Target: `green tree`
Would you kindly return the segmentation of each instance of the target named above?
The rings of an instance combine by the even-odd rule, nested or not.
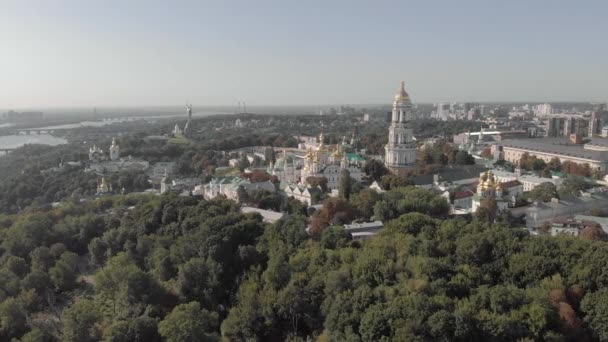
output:
[[[264,151],[265,159],[265,160],[267,164],[274,163],[276,162],[276,155],[274,149],[271,147],[266,147]]]
[[[29,268],[24,258],[13,256],[8,256],[8,257],[5,262],[5,267],[19,277],[22,277],[29,272]]]
[[[357,215],[365,219],[370,219],[374,214],[374,207],[375,203],[381,199],[381,195],[374,190],[370,189],[364,189],[359,192],[355,194],[351,197],[350,202],[357,210]]]
[[[371,159],[365,163],[364,169],[363,169],[366,174],[376,181],[380,181],[382,177],[388,174],[389,172],[387,168],[385,166],[381,161],[375,159]]]
[[[374,207],[374,218],[383,222],[394,219],[404,214],[411,212],[419,212],[434,217],[445,217],[449,212],[449,205],[446,199],[427,190],[413,187],[401,187],[384,193],[381,200],[376,203]]]
[[[129,342],[133,341],[148,342],[160,342],[161,338],[158,332],[158,325],[157,320],[146,316],[140,316],[142,317],[131,318],[124,320],[115,321],[108,327],[104,331],[103,335],[104,341],[121,342]]]
[[[3,248],[12,255],[16,256],[25,257],[39,246],[46,245],[49,241],[52,223],[48,215],[38,214],[28,215],[15,223],[8,229],[2,243]]]
[[[593,333],[600,341],[604,341],[608,340],[608,322],[605,317],[608,317],[608,288],[604,288],[595,292],[586,294],[581,303],[581,310],[586,314],[584,319],[591,328]]]
[[[242,195],[239,193],[237,194],[239,198],[243,197],[243,201],[252,205],[256,206],[257,208],[277,211],[281,211],[281,208],[283,204],[283,197],[278,193],[274,193],[264,190],[257,190],[251,191],[248,195],[243,188],[244,194]],[[240,191],[241,187],[239,187],[237,191],[241,192]]]
[[[350,173],[348,169],[343,169],[341,172],[339,182],[339,196],[347,200],[351,199],[350,198],[352,186],[351,180]]]
[[[545,182],[537,186],[528,193],[528,198],[532,201],[536,201],[549,202],[553,198],[559,198],[559,196],[556,187],[553,183],[549,182]]]
[[[424,231],[433,236],[438,223],[435,219],[426,215],[415,212],[405,214],[394,220],[390,221],[386,224],[385,229],[388,232],[397,232],[405,234],[417,235]]]
[[[349,233],[345,231],[343,227],[339,226],[331,226],[323,230],[321,237],[321,244],[324,248],[329,249],[335,249],[340,248],[346,246],[351,239],[351,237]]]
[[[195,300],[204,303],[209,304],[215,302],[210,291],[213,285],[213,278],[210,270],[205,261],[200,258],[193,258],[179,267],[178,278],[178,289],[180,294],[184,300],[189,301]]]
[[[482,199],[480,205],[475,213],[475,217],[479,220],[490,224],[494,223],[498,214],[498,208],[496,200],[494,197],[487,197]]]
[[[198,341],[202,342],[213,341],[219,341],[219,337],[216,332],[218,325],[218,317],[217,313],[208,311],[200,308],[199,302],[188,302],[190,303],[177,305],[159,324],[158,329],[161,336],[168,342],[183,342]]]
[[[53,341],[53,339],[51,335],[45,331],[38,328],[33,328],[33,329],[21,337],[21,342],[49,342]]]
[[[559,158],[553,156],[547,165],[548,168],[552,171],[561,171],[561,168],[562,166]]]
[[[80,298],[69,307],[64,310],[62,315],[63,331],[63,340],[70,342],[78,342],[99,341],[100,333],[95,325],[100,321],[101,317],[96,304],[91,300],[83,298]]]
[[[306,178],[306,183],[311,187],[320,187],[321,189],[324,193],[328,191],[327,182],[327,178],[323,177],[315,177],[311,176]]]
[[[544,161],[544,160],[534,157],[533,157],[531,166],[532,170],[536,171],[540,171],[546,168],[546,164]]]
[[[50,268],[54,261],[49,248],[45,246],[41,246],[34,249],[30,254],[31,264],[31,268],[34,270],[46,271]]]
[[[446,342],[454,340],[456,320],[453,314],[446,310],[440,310],[431,315],[428,320],[428,325],[430,329],[430,333],[433,337],[433,341],[446,341]]]
[[[574,175],[570,175],[565,178],[559,188],[559,195],[561,196],[576,195],[577,191],[586,190],[591,188],[591,184],[587,183],[587,181],[582,177]]]
[[[78,273],[78,265],[79,257],[75,253],[69,252],[64,252],[61,257],[56,263],[49,271],[50,277],[56,288],[62,291],[68,291],[73,289],[76,285],[76,280]]]
[[[475,163],[475,161],[473,157],[467,152],[462,150],[460,150],[456,153],[455,158],[455,164],[460,165],[471,165]]]
[[[0,304],[0,328],[5,340],[10,340],[11,338],[20,336],[28,329],[27,313],[21,301],[14,298],[9,298]]]
[[[395,189],[399,187],[413,186],[414,182],[410,179],[408,177],[396,175],[386,175],[381,178],[380,186],[381,185],[383,189],[389,191],[387,190]]]
[[[8,270],[4,269],[0,269],[0,301],[8,297],[17,295],[20,289],[19,278],[12,272]]]
[[[239,288],[237,295],[238,302],[231,308],[226,319],[221,324],[221,332],[223,337],[233,341],[271,340],[273,333],[277,335],[281,333],[274,327],[273,317],[268,314],[274,312],[269,305],[273,300],[265,301],[270,298],[268,292],[261,289],[262,279],[254,278],[252,279],[246,279]],[[280,339],[276,335],[275,339]]]
[[[25,290],[34,289],[38,295],[44,295],[46,291],[50,289],[53,285],[51,278],[47,272],[36,270],[34,270],[26,276],[21,282],[21,288]]]
[[[90,262],[94,265],[99,265],[97,266],[103,265],[106,259],[106,252],[108,247],[104,240],[98,237],[91,240],[88,246],[88,249],[91,256]]]
[[[59,259],[63,253],[67,251],[67,250],[66,246],[62,243],[53,243],[55,244],[51,245],[49,251],[52,257],[56,259]]]
[[[163,293],[157,285],[151,275],[139,269],[130,256],[123,252],[108,260],[104,267],[96,272],[94,276],[94,286],[97,293],[103,296],[106,305],[112,310],[115,315],[124,315],[137,313],[141,312],[146,305],[160,302],[163,298]]]
[[[367,309],[361,320],[361,336],[363,341],[389,341],[393,339],[393,331],[391,322],[395,319],[394,312],[388,304],[384,303],[379,303]]]

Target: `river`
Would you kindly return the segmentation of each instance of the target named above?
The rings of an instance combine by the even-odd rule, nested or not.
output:
[[[57,137],[50,135],[10,135],[6,136],[0,136],[0,149],[14,149],[22,146],[26,144],[41,144],[54,146],[57,145],[66,144],[67,140],[63,138]]]

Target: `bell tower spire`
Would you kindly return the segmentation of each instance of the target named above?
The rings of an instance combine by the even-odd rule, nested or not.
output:
[[[404,81],[401,81],[399,90],[394,97],[391,123],[389,127],[389,132],[388,143],[385,147],[385,165],[393,172],[398,173],[402,170],[410,168],[415,164],[416,158],[416,146],[413,137],[413,131],[409,122],[412,116],[411,113],[412,107],[410,97],[406,91]]]

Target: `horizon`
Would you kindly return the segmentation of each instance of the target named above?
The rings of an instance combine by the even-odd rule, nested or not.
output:
[[[95,4],[64,0],[52,3],[9,1],[0,15],[0,38],[5,43],[2,49],[6,61],[0,67],[4,80],[0,98],[0,108],[90,108],[163,107],[189,102],[215,106],[236,107],[238,102],[246,102],[248,107],[281,106],[389,105],[400,81],[404,80],[414,103],[423,104],[460,102],[509,103],[606,102],[608,98],[608,62],[602,57],[608,54],[608,46],[599,43],[608,29],[608,4],[598,1],[576,3],[543,0],[532,3],[520,1],[497,5],[478,0],[416,4],[388,1],[374,3],[337,1],[329,4],[321,1],[293,4],[273,1],[241,2],[224,5],[187,1],[168,3],[157,1],[107,2]]]
[[[39,111],[43,110],[58,111],[72,111],[115,110],[131,109],[142,110],[151,110],[174,109],[178,108],[181,110],[184,105],[174,104],[166,105],[130,105],[84,106],[28,107],[0,108],[0,113],[4,112],[13,111],[17,112],[24,111]],[[529,105],[546,104],[556,105],[579,104],[608,104],[608,100],[604,101],[567,101],[565,100],[555,101],[468,101],[461,100],[461,101],[412,102],[413,105],[428,106],[434,106],[438,104],[454,104],[475,103],[481,105]],[[358,108],[367,106],[382,107],[392,107],[392,103],[347,103],[325,104],[261,104],[251,105],[247,104],[247,108],[274,108],[276,109],[294,107],[311,108],[327,108],[345,106],[351,106]],[[197,108],[206,110],[209,109],[237,109],[238,105],[223,104],[213,105],[200,105],[192,104],[194,113],[197,113]],[[243,114],[258,114],[256,113],[248,112]]]

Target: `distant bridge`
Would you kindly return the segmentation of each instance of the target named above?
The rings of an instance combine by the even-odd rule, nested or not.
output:
[[[10,131],[10,134],[15,135],[50,135],[54,133],[54,130],[34,129],[16,129]]]

